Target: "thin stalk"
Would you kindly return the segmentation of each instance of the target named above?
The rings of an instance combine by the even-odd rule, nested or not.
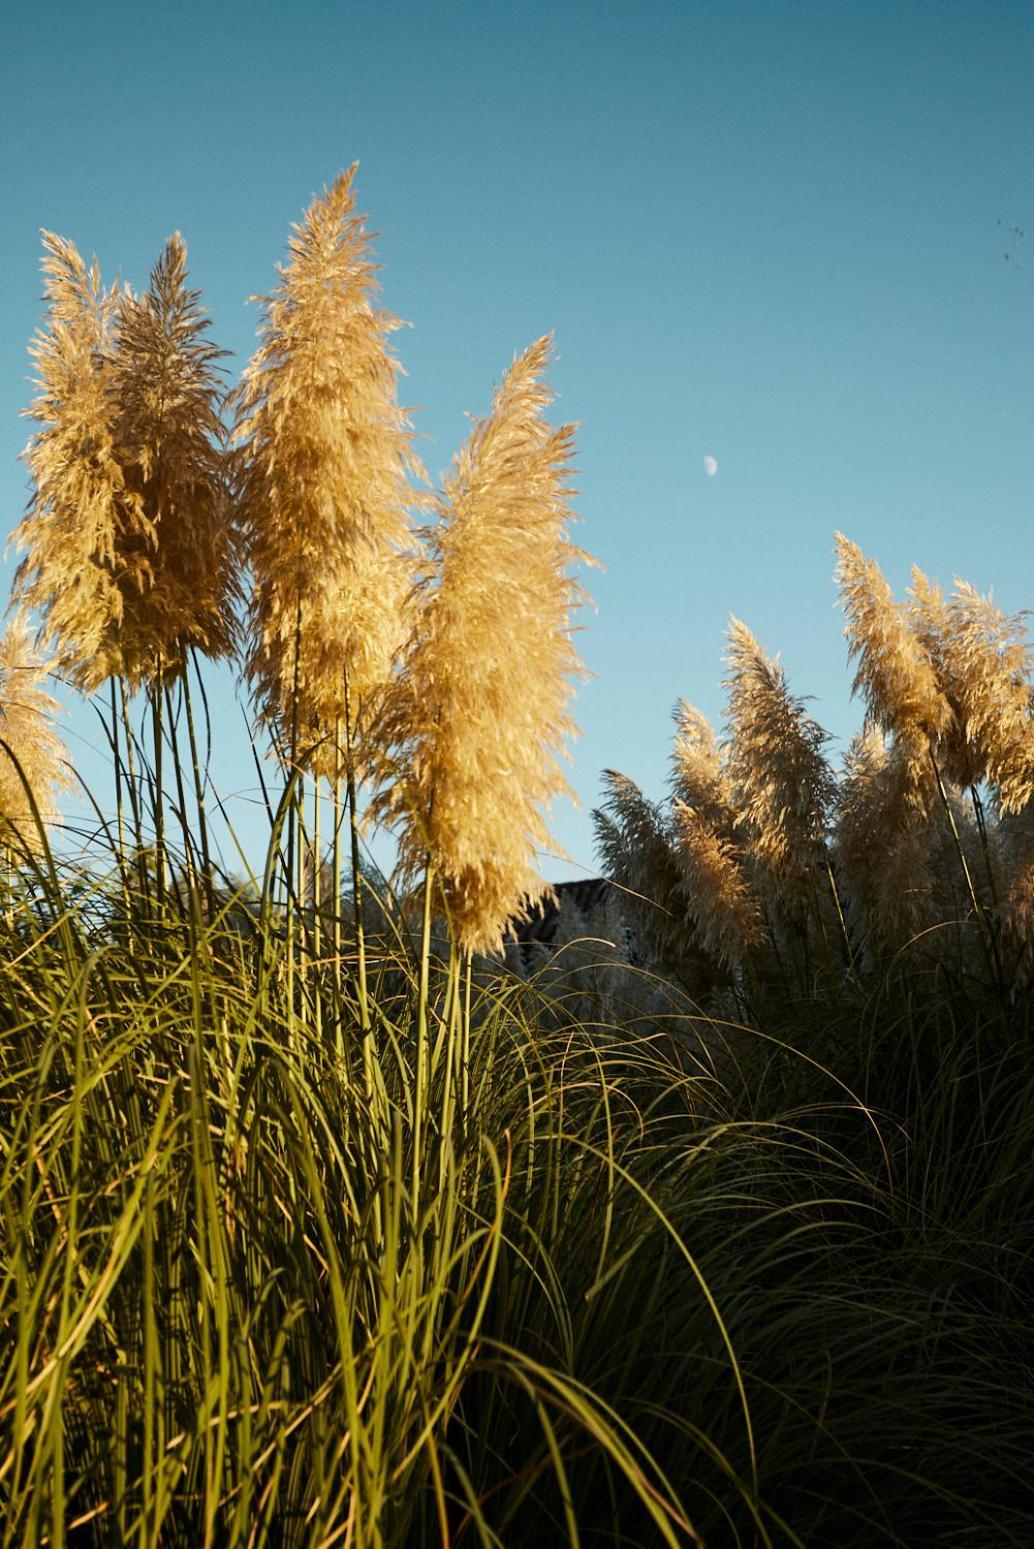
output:
[[[970,794],[984,859],[990,894],[996,910],[1000,909],[1000,902],[997,884],[992,863],[984,806],[975,785],[971,785]]]
[[[414,1058],[415,1066],[413,1120],[413,1199],[414,1225],[419,1218],[422,1126],[428,1051],[428,1005],[433,876],[430,853],[425,856],[425,870],[423,894],[418,989],[417,1039]]]
[[[370,1021],[368,999],[365,932],[363,919],[362,892],[356,784],[354,766],[353,733],[349,695],[346,688],[344,698],[345,718],[347,795],[350,829],[354,924],[356,936],[358,987],[361,1027],[364,1043],[370,1033]]]
[[[297,839],[297,872],[296,885],[298,962],[297,966],[299,1001],[299,1008],[304,1021],[307,1006],[312,952],[306,904],[307,852],[308,838],[305,827],[305,775],[299,769],[297,792],[293,813]]]
[[[466,952],[464,959],[464,988],[462,1046],[461,1096],[463,1125],[465,1131],[469,1111],[470,1089],[471,998],[472,953]]]
[[[974,914],[980,928],[980,933],[993,983],[1000,994],[1004,986],[1004,977],[996,940],[985,911],[978,898],[953,812],[944,787],[940,770],[932,747],[930,747],[930,757],[942,805],[947,817]]]
[[[441,1145],[439,1155],[439,1170],[440,1188],[445,1188],[445,1175],[454,1141],[455,1117],[455,1092],[463,1090],[464,1043],[463,1028],[463,1006],[461,980],[461,953],[454,944],[450,951],[445,1007],[443,1013],[446,1024],[446,1042],[441,1115]]]
[[[317,1039],[322,1043],[322,996],[321,992],[322,970],[320,962],[322,949],[321,904],[320,811],[319,778],[313,775],[313,830],[312,875],[313,924],[312,937],[315,1029]]]
[[[119,682],[122,721],[125,738],[129,792],[134,824],[135,855],[140,875],[144,900],[149,900],[150,892],[149,880],[143,854],[144,849],[141,810],[134,755],[134,740],[129,713],[128,698],[124,679],[120,677]]]
[[[298,808],[296,792],[287,814],[287,836],[285,921],[288,1016],[289,1038],[293,1027],[294,1007],[294,910],[292,903],[294,884],[294,853]],[[292,676],[291,733],[290,737],[288,781],[294,780],[297,770],[298,714],[298,688],[301,621],[301,596],[297,600]]]
[[[185,668],[182,681],[183,702],[185,711],[196,801],[205,893],[209,921],[214,920],[216,911],[214,893],[213,876],[205,800],[205,781],[200,764],[189,682],[189,664]],[[191,652],[196,673],[198,671],[196,654]]]
[[[165,706],[168,716],[169,732],[177,795],[177,808],[184,844],[184,858],[189,899],[190,915],[194,917],[197,869],[194,858],[195,850],[186,807],[185,786],[178,751],[177,726],[171,688],[165,690]]]
[[[341,897],[341,828],[342,818],[341,795],[341,770],[340,719],[335,726],[333,798],[332,870],[333,880],[333,947],[335,980],[339,975],[342,944]]]
[[[122,764],[119,743],[119,720],[116,685],[113,677],[109,680],[111,707],[111,730],[110,737],[113,756],[115,785],[118,861],[121,880],[127,931],[130,931],[130,893],[126,861],[126,846]],[[133,938],[130,932],[130,944]]]
[[[854,952],[846,920],[829,853],[824,848],[824,862],[846,955],[847,966],[852,980],[859,989],[860,987]]]
[[[160,661],[157,666],[155,683],[151,692],[154,757],[154,775],[155,791],[154,800],[155,856],[157,879],[157,898],[159,911],[164,910],[165,894],[165,844],[163,778],[163,670]]]

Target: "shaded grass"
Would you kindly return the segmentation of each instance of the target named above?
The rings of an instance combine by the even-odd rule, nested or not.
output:
[[[730,1054],[709,1074],[698,1058],[700,1023],[668,1015],[620,1027],[574,1021],[503,976],[473,994],[466,1106],[448,1105],[448,969],[431,965],[425,1108],[414,1153],[418,976],[403,954],[371,961],[374,1029],[365,1051],[351,977],[308,965],[287,984],[284,942],[271,929],[239,930],[189,915],[134,920],[131,946],[99,905],[41,886],[14,911],[0,983],[3,1231],[0,1288],[3,1543],[142,1544],[1030,1544],[1034,1528],[1027,1469],[1033,1437],[1027,1300],[1034,1217],[1029,1168],[1034,1122],[1030,1026],[1024,1007],[969,1006],[899,969],[870,997],[789,1006],[765,1036],[730,1031]]]

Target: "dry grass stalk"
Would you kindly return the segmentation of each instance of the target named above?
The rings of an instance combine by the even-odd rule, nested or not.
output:
[[[835,780],[822,750],[828,735],[804,710],[804,700],[790,694],[784,670],[778,660],[768,658],[747,626],[733,617],[729,627],[727,692],[729,733],[728,770],[737,808],[749,833],[751,854],[760,868],[782,890],[804,895],[813,883],[815,868],[825,862],[825,831],[835,796]]]
[[[406,629],[405,604],[412,583],[403,550],[410,541],[407,508],[414,500],[407,475],[419,472],[407,415],[397,404],[398,363],[388,348],[388,336],[402,324],[375,305],[378,283],[365,218],[355,213],[354,165],[314,202],[294,229],[277,287],[263,302],[260,344],[238,389],[236,438],[240,446],[240,514],[255,588],[250,609],[251,654],[246,668],[261,716],[312,772],[334,776],[337,762],[336,729],[339,718],[354,730],[363,708],[388,679]]]
[[[552,395],[542,379],[552,351],[547,335],[515,360],[495,394],[491,415],[478,422],[453,466],[437,504],[438,521],[431,537],[434,583],[424,586],[402,673],[389,693],[378,733],[395,782],[376,810],[398,824],[401,862],[412,872],[419,871],[428,852],[445,891],[453,930],[464,949],[495,951],[522,898],[542,895],[535,859],[538,848],[553,848],[543,814],[547,803],[570,790],[558,760],[575,728],[567,710],[574,678],[585,675],[571,637],[571,614],[584,595],[570,571],[589,558],[567,538],[573,427],[552,428],[543,417]]]
[[[38,851],[42,841],[21,774],[30,785],[41,819],[52,822],[57,816],[56,791],[71,786],[67,750],[51,725],[59,707],[53,697],[42,687],[51,665],[33,648],[28,620],[20,613],[13,618],[0,642],[0,737],[14,755],[22,775],[5,748],[0,748],[0,849],[14,854],[26,847]]]
[[[929,748],[949,725],[952,713],[939,684],[933,662],[910,623],[908,613],[896,603],[891,590],[876,561],[864,557],[859,547],[837,532],[837,579],[847,620],[846,631],[851,659],[858,662],[853,690],[863,696],[874,722],[895,736],[916,767],[916,779],[923,779],[920,768],[928,759]]]

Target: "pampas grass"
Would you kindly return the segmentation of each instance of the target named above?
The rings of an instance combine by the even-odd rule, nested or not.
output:
[[[52,821],[58,817],[57,792],[72,784],[67,750],[52,726],[59,708],[56,701],[43,687],[51,666],[33,647],[30,628],[23,614],[14,616],[0,642],[0,847],[10,858],[42,849],[44,838],[40,822]]]
[[[124,473],[116,449],[117,401],[111,387],[111,336],[118,295],[103,288],[96,262],[88,269],[73,243],[45,231],[43,267],[47,320],[31,344],[38,393],[27,415],[39,425],[24,454],[34,486],[27,513],[11,539],[25,553],[15,577],[15,595],[42,618],[45,640],[55,649],[57,666],[88,692],[118,669],[117,633],[125,590],[143,587],[149,534],[137,503],[124,497]],[[129,555],[120,553],[129,539]]]
[[[109,295],[68,244],[48,238],[48,326],[36,342],[40,388],[21,581],[66,671],[86,690],[114,671],[151,690],[155,763],[127,736],[133,839],[96,804],[110,850],[63,856],[42,839],[62,765],[41,656],[20,616],[0,646],[0,845],[6,852],[0,969],[0,1549],[26,1544],[401,1549],[546,1544],[866,1546],[1033,1542],[1030,1297],[1034,1067],[1028,985],[1034,937],[1034,848],[1026,764],[1030,665],[1018,623],[959,583],[951,601],[917,578],[908,610],[898,608],[874,566],[841,539],[841,577],[868,720],[835,793],[822,731],[745,625],[731,627],[728,719],[721,740],[685,701],[678,706],[669,791],[660,803],[612,772],[595,823],[610,882],[590,889],[616,942],[632,919],[642,971],[582,936],[594,920],[554,920],[558,953],[528,981],[482,956],[541,885],[534,866],[570,725],[577,550],[569,541],[571,430],[547,425],[549,340],[518,357],[444,485],[413,605],[401,599],[408,439],[348,173],[298,228],[242,398],[237,492],[256,570],[250,681],[283,755],[319,775],[374,778],[409,872],[424,870],[419,947],[390,887],[375,890],[354,857],[355,942],[343,939],[339,875],[303,830],[295,767],[271,827],[262,887],[223,885],[210,865],[184,662],[189,649],[225,655],[236,632],[240,553],[227,519],[217,366],[174,238],[142,298]],[[184,853],[144,844],[139,789],[161,814],[164,678],[178,673],[190,733],[206,886],[202,900],[178,755],[173,761]],[[282,833],[289,816],[305,871],[279,899]],[[813,958],[842,895],[847,951]],[[438,901],[452,939],[431,940]],[[124,773],[115,724],[116,801]]]
[[[589,558],[569,540],[573,426],[551,427],[543,416],[553,396],[543,380],[553,345],[545,336],[517,357],[495,393],[491,415],[479,422],[455,461],[437,503],[437,523],[430,536],[433,575],[424,589],[400,675],[390,689],[378,729],[391,782],[378,811],[396,826],[402,868],[415,874],[429,861],[441,884],[452,929],[463,951],[498,950],[509,918],[542,890],[536,859],[538,849],[552,847],[543,810],[556,797],[570,792],[558,760],[575,728],[567,711],[573,680],[584,672],[571,638],[572,614],[584,595],[571,572]]]
[[[764,912],[761,896],[746,871],[742,820],[735,803],[727,758],[723,758],[713,727],[699,710],[682,698],[675,708],[676,732],[672,748],[670,786],[672,797],[670,819],[674,859],[681,876],[679,887],[694,915],[697,940],[716,963],[725,968],[740,964],[762,935]]]
[[[750,836],[751,853],[762,872],[770,874],[781,890],[804,895],[812,884],[815,870],[825,859],[825,833],[835,791],[834,777],[822,750],[829,737],[805,712],[803,700],[790,694],[782,664],[767,657],[748,627],[734,617],[728,629],[727,678],[729,741],[728,770],[737,805]]]
[[[897,604],[882,572],[875,560],[866,559],[859,547],[838,532],[836,576],[847,621],[846,629],[850,658],[858,663],[853,688],[862,696],[875,723],[896,737],[920,771],[916,777],[923,778],[922,766],[931,745],[950,722],[951,711],[940,686],[931,657],[910,625],[907,611]]]
[[[738,822],[728,770],[713,728],[705,716],[685,699],[679,699],[673,715],[676,727],[671,756],[670,789],[674,798],[692,809],[727,838],[733,838]]]
[[[186,248],[178,235],[169,241],[144,295],[103,291],[96,265],[88,270],[73,244],[46,232],[44,270],[49,324],[33,344],[40,391],[30,414],[42,426],[25,452],[34,487],[28,512],[13,538],[26,552],[15,581],[16,596],[42,617],[44,638],[56,648],[58,666],[88,694],[116,674],[133,689],[181,674],[190,647],[217,658],[232,651],[238,579],[222,451],[221,387],[216,368],[221,352],[205,339],[208,322],[187,283]]]
[[[396,401],[399,364],[389,350],[389,336],[402,325],[376,305],[377,283],[371,239],[356,208],[355,165],[313,202],[293,231],[277,288],[262,301],[261,343],[244,374],[237,396],[238,508],[253,585],[248,624],[250,646],[246,669],[261,717],[300,766],[336,780],[357,752],[362,714],[388,678],[407,629],[405,606],[411,583],[407,506],[413,501],[408,475],[419,472],[407,416]]]
[[[915,801],[913,776],[906,757],[888,749],[885,734],[873,724],[853,739],[844,758],[844,769],[837,800],[834,854],[856,938],[868,956],[899,947],[930,921],[930,897],[932,890],[932,823]]]
[[[124,292],[115,316],[109,387],[117,403],[116,442],[126,500],[144,524],[143,541],[118,543],[118,557],[139,575],[136,585],[122,588],[122,609],[118,627],[119,669],[129,686],[165,684],[184,673],[191,649],[216,661],[233,655],[236,638],[236,610],[240,597],[239,559],[228,491],[224,429],[220,416],[225,391],[218,364],[224,353],[208,339],[209,321],[200,304],[200,292],[189,288],[186,245],[178,233],[169,240],[151,274],[148,290],[139,297]]]
[[[701,813],[676,799],[672,812],[675,841],[675,857],[681,876],[681,887],[693,911],[696,938],[707,954],[722,968],[741,964],[751,948],[761,941],[764,917],[761,896],[746,875],[738,847],[715,830]]]
[[[965,581],[957,579],[951,598],[946,602],[940,589],[915,568],[910,596],[917,630],[934,663],[946,699],[952,708],[953,722],[943,740],[942,762],[948,776],[963,788],[973,788],[985,781],[992,787],[1003,812],[1018,813],[1034,796],[1034,720],[1031,713],[1031,648],[1026,638],[1024,615],[1009,616]]]

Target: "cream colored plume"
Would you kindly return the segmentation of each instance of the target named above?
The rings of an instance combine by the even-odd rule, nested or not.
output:
[[[699,953],[691,908],[682,890],[683,876],[677,861],[670,826],[662,809],[647,798],[631,778],[609,769],[603,773],[604,798],[599,809],[592,813],[597,854],[606,876],[622,889],[622,905],[651,961],[674,968]]]
[[[899,748],[888,748],[884,732],[871,723],[849,744],[838,799],[834,847],[837,872],[846,894],[848,912],[857,933],[871,948],[897,946],[915,934],[929,918],[933,878],[934,825],[916,799],[916,788],[908,755]]]
[[[259,345],[238,392],[239,510],[254,587],[249,620],[251,641],[247,672],[261,716],[307,769],[332,775],[336,767],[335,730],[340,719],[354,732],[356,719],[388,678],[406,630],[406,601],[413,581],[405,549],[411,540],[406,507],[415,503],[407,475],[419,472],[407,416],[397,403],[398,365],[387,344],[399,322],[375,305],[378,284],[364,217],[355,214],[354,166],[313,202],[293,232],[278,284],[264,303]]]
[[[940,687],[930,654],[910,624],[908,612],[895,602],[891,589],[875,560],[865,559],[859,547],[837,532],[837,579],[847,620],[845,629],[851,658],[858,661],[853,690],[863,696],[874,722],[897,737],[915,764],[922,764],[932,744],[951,722],[951,710]]]
[[[694,810],[717,831],[731,839],[735,829],[736,817],[732,799],[732,790],[715,733],[707,717],[684,699],[679,699],[674,714],[676,729],[672,750],[670,784],[673,798]]]
[[[88,271],[73,244],[45,233],[44,272],[49,324],[33,344],[39,392],[29,415],[43,427],[31,440],[25,456],[35,485],[28,512],[13,538],[26,552],[15,581],[15,595],[41,615],[43,637],[56,648],[58,665],[88,693],[114,674],[123,674],[132,688],[182,670],[188,647],[221,657],[232,649],[236,569],[219,416],[222,393],[215,364],[221,352],[203,338],[207,325],[196,292],[187,288],[186,249],[179,236],[171,238],[143,296],[103,291],[95,265]]]
[[[29,626],[23,615],[15,615],[0,642],[0,738],[6,747],[0,746],[0,849],[15,855],[26,847],[38,851],[42,841],[22,777],[30,785],[41,819],[51,821],[57,817],[56,792],[71,785],[66,748],[51,726],[59,705],[42,686],[50,668],[32,646]]]
[[[42,617],[44,638],[56,651],[57,665],[83,687],[92,689],[117,667],[116,635],[122,612],[122,577],[131,587],[142,583],[140,565],[150,549],[150,535],[133,501],[125,497],[123,473],[115,448],[117,405],[111,382],[111,331],[117,296],[103,289],[96,263],[88,269],[73,243],[44,231],[43,273],[48,322],[29,347],[35,363],[37,395],[27,415],[39,425],[24,454],[33,485],[28,511],[11,539],[25,553],[15,577],[15,595]],[[121,560],[118,548],[127,541],[136,561]]]
[[[672,811],[675,859],[681,875],[681,887],[695,925],[696,937],[705,952],[723,967],[740,963],[750,948],[760,940],[765,923],[761,897],[745,873],[741,852],[731,841],[718,832],[701,812],[676,799]]]
[[[751,853],[762,871],[792,891],[804,893],[809,889],[816,865],[825,862],[825,832],[835,793],[835,780],[822,750],[828,734],[804,712],[804,701],[790,693],[783,668],[777,660],[768,658],[747,626],[733,617],[728,630],[727,675],[729,745],[726,762],[736,805],[748,833]]]
[[[378,733],[396,780],[376,809],[398,825],[401,860],[415,873],[428,855],[442,883],[455,936],[465,950],[496,950],[507,922],[525,899],[543,892],[536,865],[536,850],[552,847],[544,811],[553,798],[570,792],[558,761],[575,728],[568,713],[573,679],[585,674],[571,638],[572,613],[584,595],[571,571],[589,558],[568,540],[573,427],[552,428],[543,417],[553,395],[542,380],[551,355],[551,339],[544,336],[516,359],[496,391],[490,416],[478,422],[445,483],[431,540],[433,579],[425,588],[401,673],[388,696]]]
[[[1034,723],[1031,712],[1031,647],[1027,640],[1023,615],[1007,615],[992,601],[958,578],[951,598],[946,603],[940,590],[916,568],[911,593],[916,629],[931,655],[945,695],[953,711],[953,725],[944,739],[944,764],[949,777],[962,786],[973,786],[986,779],[995,789],[1002,811],[1019,812],[1034,795]]]
[[[115,321],[110,383],[117,403],[116,440],[126,497],[145,528],[146,542],[118,541],[118,560],[138,569],[135,582],[121,585],[122,610],[117,633],[120,668],[132,688],[183,673],[190,648],[215,660],[231,655],[235,646],[239,559],[227,481],[226,437],[220,414],[225,395],[218,364],[224,353],[206,337],[210,322],[200,304],[200,292],[188,286],[187,247],[178,233],[170,238],[152,271],[148,290],[140,296],[122,294]]]

